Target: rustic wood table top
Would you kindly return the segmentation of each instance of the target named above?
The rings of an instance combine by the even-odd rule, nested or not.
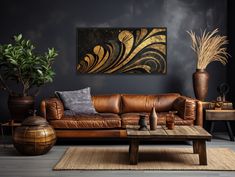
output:
[[[138,130],[138,126],[128,126],[127,129],[127,137],[129,138],[146,139],[150,139],[169,140],[186,140],[201,139],[210,141],[212,136],[205,130],[202,127],[198,126],[174,126],[176,127],[172,130],[170,130],[165,126],[158,126],[156,130],[152,130],[140,131]]]

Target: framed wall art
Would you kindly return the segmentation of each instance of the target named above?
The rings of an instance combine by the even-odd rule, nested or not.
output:
[[[151,28],[77,28],[77,69],[78,73],[89,74],[87,73],[96,74],[119,74],[123,73],[130,74],[166,74],[167,70],[167,29],[163,27],[155,27]]]

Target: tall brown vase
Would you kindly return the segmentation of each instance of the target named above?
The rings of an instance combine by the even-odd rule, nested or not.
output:
[[[149,121],[150,126],[150,130],[156,130],[157,126],[157,122],[158,118],[155,108],[156,107],[153,107],[150,114]]]
[[[204,69],[197,69],[196,72],[193,73],[193,86],[195,97],[199,100],[204,101],[207,95],[208,91],[208,86],[209,76],[208,72]]]

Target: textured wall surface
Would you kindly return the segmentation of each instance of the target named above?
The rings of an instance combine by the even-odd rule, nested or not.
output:
[[[234,77],[235,69],[234,71],[235,65],[235,59],[234,61],[235,55],[235,32],[234,34],[235,28],[234,19],[235,13],[234,8],[235,10],[235,2],[232,0],[228,0],[228,30],[229,44],[229,52],[231,56],[231,58],[228,65],[227,76],[228,76],[227,79],[230,86],[229,98],[233,103],[235,106],[235,81]]]
[[[5,43],[10,42],[10,37],[15,34],[21,33],[27,38],[31,39],[35,44],[39,52],[43,51],[50,47],[54,47],[59,51],[59,55],[54,65],[56,76],[53,83],[45,85],[41,90],[40,94],[37,99],[37,103],[44,97],[52,95],[55,90],[71,90],[78,89],[90,86],[93,94],[110,93],[153,93],[180,92],[185,95],[194,96],[192,84],[192,74],[195,70],[195,56],[190,47],[191,43],[190,39],[186,32],[188,30],[192,30],[198,32],[205,29],[212,30],[218,27],[223,35],[227,33],[227,0],[68,0],[58,0],[54,1],[40,0],[36,1],[24,0],[2,0],[0,7],[0,19],[1,23],[0,32],[0,43]],[[77,75],[76,70],[76,27],[156,27],[167,27],[168,45],[168,53],[167,57],[168,67],[167,75]],[[214,63],[208,66],[208,72],[211,74],[208,100],[213,99],[217,96],[216,90],[216,86],[222,82],[226,81],[226,68],[218,63]],[[9,117],[7,110],[7,94],[0,91],[0,111],[1,119]]]

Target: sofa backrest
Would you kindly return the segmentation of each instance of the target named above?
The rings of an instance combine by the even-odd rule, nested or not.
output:
[[[166,94],[161,94],[151,95],[131,94],[126,94],[122,95],[122,113],[137,112],[150,112],[153,106],[155,106],[157,112],[164,112],[169,111],[172,109],[172,105],[175,100],[180,96],[180,94],[174,93],[170,93]]]
[[[150,112],[153,106],[155,106],[157,112],[164,112],[169,111],[172,109],[172,105],[175,100],[180,96],[180,94],[174,93],[168,93],[166,94],[145,95],[143,94],[114,94],[98,95],[92,96],[92,98],[93,104],[97,112],[102,113],[115,113],[117,114],[135,112]]]
[[[114,113],[118,114],[121,113],[121,95],[119,94],[109,94],[105,95],[100,95],[92,96],[92,98],[93,104],[97,112],[102,113]]]

